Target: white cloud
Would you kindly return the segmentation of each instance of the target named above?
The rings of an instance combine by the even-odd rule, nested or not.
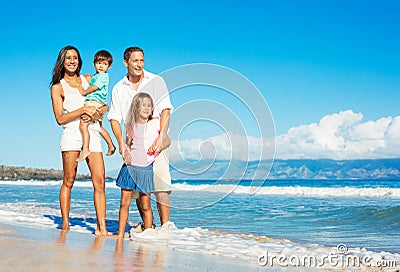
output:
[[[321,158],[342,159],[395,158],[400,157],[400,116],[392,117],[384,117],[375,121],[363,121],[362,113],[354,113],[351,109],[341,112],[323,116],[319,122],[291,128],[288,132],[276,137],[276,159],[297,159],[302,158],[317,159]],[[254,137],[241,136],[231,133],[211,137],[206,140],[196,139],[181,141],[173,141],[171,148],[171,160],[190,159],[225,159],[254,160],[271,158],[274,152],[274,146],[273,141]]]
[[[277,137],[276,141],[277,145],[277,151],[276,158],[288,159],[301,158],[309,158],[316,159],[320,158],[345,159],[380,158],[400,157],[400,116],[396,117],[385,117],[375,121],[370,121],[362,122],[363,117],[361,113],[355,113],[351,110],[349,110],[325,116],[317,123],[292,128],[286,133]]]
[[[227,134],[223,134],[211,137],[205,140],[198,139],[185,140],[177,142],[178,141],[172,141],[170,149],[170,159],[173,161],[184,159],[192,159],[196,160],[205,159],[221,159],[225,160],[236,159],[245,161],[272,158],[274,153],[274,146],[272,141],[265,140],[255,137],[249,137],[237,135],[233,133],[229,133]]]

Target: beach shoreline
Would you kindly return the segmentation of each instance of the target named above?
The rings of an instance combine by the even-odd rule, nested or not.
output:
[[[164,246],[147,245],[143,243],[136,243],[128,239],[121,240],[98,237],[92,234],[75,232],[66,232],[56,229],[48,229],[0,223],[0,265],[1,271],[79,271],[83,272],[90,271],[207,271],[262,271],[266,267],[260,267],[255,259],[254,264],[239,259],[203,254],[176,251]]]
[[[350,269],[357,271],[398,271],[400,262],[398,235],[398,200],[400,184],[391,182],[338,182],[334,181],[301,183],[269,184],[261,188],[256,196],[244,193],[248,186],[240,185],[229,195],[225,195],[226,187],[213,186],[213,191],[202,189],[206,184],[186,182],[175,191],[171,217],[172,224],[167,228],[161,228],[156,216],[156,227],[154,231],[132,234],[132,238],[120,241],[100,238],[94,235],[97,220],[93,206],[93,188],[90,181],[76,181],[71,199],[70,225],[72,230],[67,233],[60,230],[62,220],[59,209],[59,181],[16,181],[11,184],[7,182],[0,182],[0,271],[119,271],[281,271],[334,271]],[[120,190],[109,183],[107,189],[107,227],[110,232],[117,233]],[[137,210],[132,206],[129,218],[133,225],[139,218]],[[192,207],[215,200],[215,204],[198,209]],[[330,255],[343,261],[336,264],[335,259],[329,260]],[[364,261],[364,257],[373,259]]]

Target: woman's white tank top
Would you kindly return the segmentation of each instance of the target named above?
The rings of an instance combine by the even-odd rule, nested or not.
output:
[[[63,108],[65,113],[70,112],[83,107],[85,98],[79,91],[78,88],[73,88],[63,79],[61,79],[60,82],[62,86],[64,94]],[[63,125],[63,128],[75,128],[79,129],[80,118],[75,119],[75,120]],[[89,84],[84,76],[80,75],[82,83],[82,88],[87,89]],[[100,129],[98,122],[96,122],[89,125],[89,129]]]

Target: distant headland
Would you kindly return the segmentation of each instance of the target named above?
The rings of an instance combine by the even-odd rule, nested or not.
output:
[[[48,169],[32,168],[17,166],[10,166],[0,165],[0,180],[63,180],[63,170]],[[84,175],[78,174],[76,179],[91,179],[91,175]]]

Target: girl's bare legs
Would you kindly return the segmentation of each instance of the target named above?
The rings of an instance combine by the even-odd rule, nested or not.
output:
[[[63,151],[62,154],[63,169],[64,173],[63,182],[60,189],[60,193],[59,197],[60,207],[62,218],[62,230],[69,230],[70,228],[69,224],[70,202],[71,196],[71,192],[74,182],[76,176],[77,168],[77,164],[76,160],[79,155],[79,151]]]
[[[119,212],[119,223],[118,234],[118,238],[124,238],[125,231],[128,218],[129,214],[129,209],[131,201],[132,192],[131,190],[127,190],[121,189],[120,209]]]
[[[146,194],[140,193],[140,204],[142,208],[143,216],[144,229],[151,228],[152,228],[153,222],[153,216],[150,199],[150,194]]]
[[[105,173],[103,157],[101,152],[92,152],[87,158],[86,160],[92,177],[92,181],[94,189],[94,204],[96,212],[97,222],[97,228],[95,234],[98,235],[108,236],[105,220],[106,220],[106,206],[105,183]]]
[[[77,160],[75,161],[80,162],[84,160],[88,157],[90,153],[89,148],[90,136],[88,128],[90,122],[83,122],[83,120],[81,118],[79,128],[82,135],[82,139],[83,143],[82,151]]]

